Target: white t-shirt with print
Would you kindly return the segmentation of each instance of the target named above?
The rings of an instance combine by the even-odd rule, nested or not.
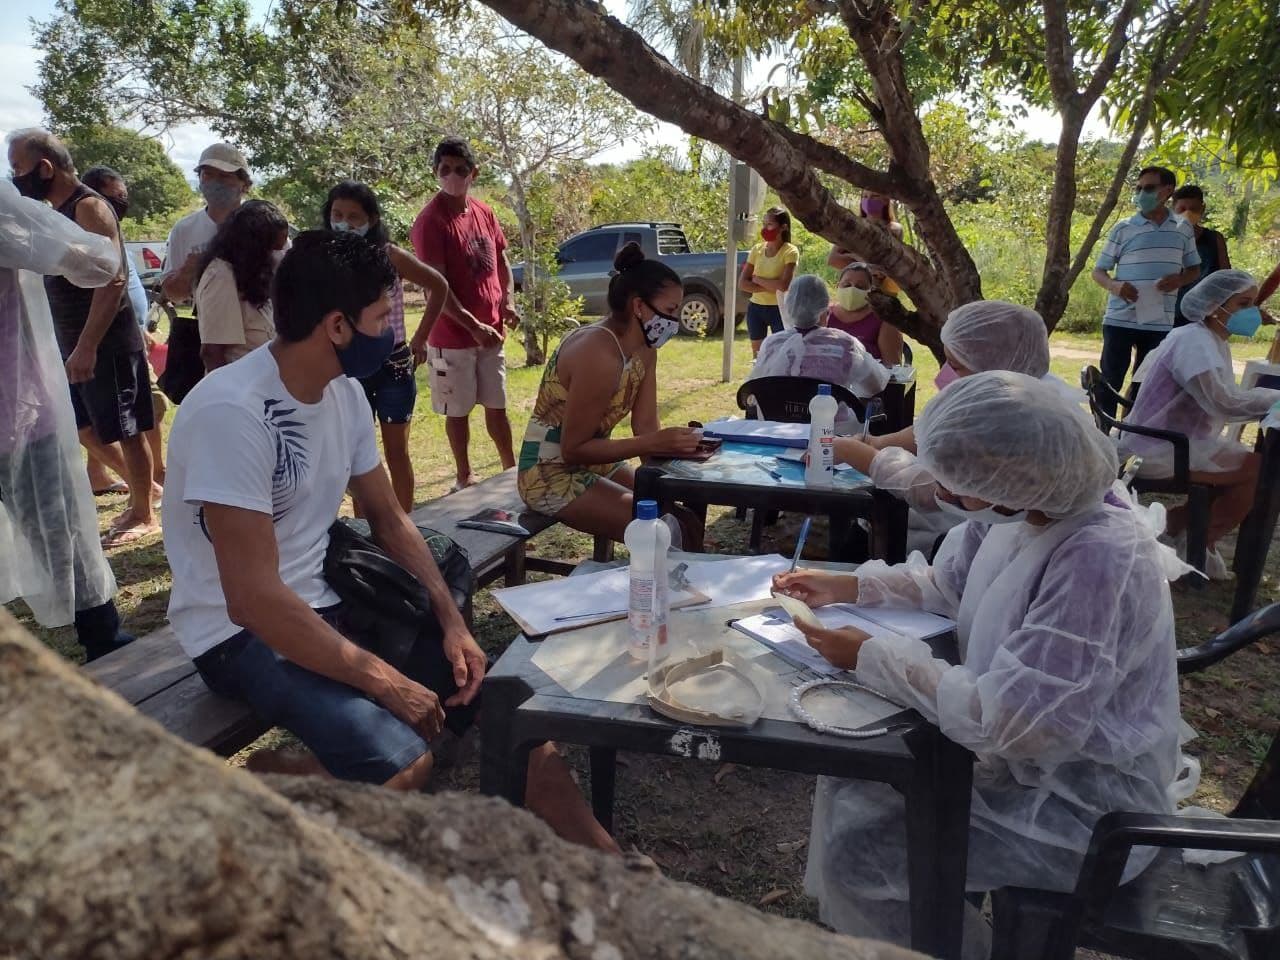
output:
[[[315,609],[337,604],[339,597],[326,585],[322,570],[329,528],[335,519],[351,477],[368,473],[380,464],[373,424],[361,383],[343,376],[328,383],[318,404],[300,403],[287,392],[269,344],[262,346],[236,362],[213,371],[195,387],[180,406],[169,435],[168,462],[162,512],[164,540],[173,579],[168,615],[185,653],[195,658],[241,630],[229,620],[214,553],[204,522],[204,503],[214,503],[271,515],[279,553],[279,571],[284,584]]]
[[[166,275],[182,268],[189,255],[201,253],[213,241],[219,226],[209,216],[206,208],[202,208],[178,220],[171,229],[168,239],[166,253],[162,271]]]

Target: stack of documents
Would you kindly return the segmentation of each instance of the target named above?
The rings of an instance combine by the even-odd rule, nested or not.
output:
[[[872,608],[838,604],[813,609],[815,615],[826,628],[856,627],[874,638],[913,638],[923,640],[944,634],[955,628],[954,622],[943,617],[917,610],[889,608]],[[734,628],[759,641],[783,659],[797,667],[806,668],[824,675],[839,673],[840,669],[832,665],[809,645],[804,635],[797,629],[788,615],[780,607],[769,609],[760,614],[738,620],[733,624]]]

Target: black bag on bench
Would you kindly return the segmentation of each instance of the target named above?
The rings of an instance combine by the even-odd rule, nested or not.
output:
[[[370,537],[367,523],[338,518],[329,529],[329,543],[323,566],[325,579],[343,601],[343,618],[353,629],[352,639],[401,672],[418,642],[442,642],[443,634],[426,589],[415,577],[388,556]],[[467,553],[449,537],[430,528],[418,527],[458,608],[469,620],[471,599],[475,581]]]

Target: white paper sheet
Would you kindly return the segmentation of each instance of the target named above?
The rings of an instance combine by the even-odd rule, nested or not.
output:
[[[1132,285],[1138,290],[1138,299],[1135,304],[1135,319],[1137,323],[1145,325],[1169,325],[1171,321],[1165,311],[1165,294],[1156,288],[1156,281],[1143,282],[1131,281]]]
[[[779,554],[718,560],[685,560],[687,567],[686,575],[692,589],[707,596],[711,607],[765,599],[771,596],[772,579],[775,574],[787,572],[791,561]]]
[[[954,621],[944,617],[916,609],[868,607],[858,607],[858,614],[896,633],[922,640],[942,634],[954,629],[956,625]]]
[[[624,566],[596,573],[525,584],[516,587],[493,589],[492,596],[517,622],[526,633],[536,636],[626,617],[629,598],[629,569]],[[692,590],[670,590],[668,600],[673,607],[703,600]]]

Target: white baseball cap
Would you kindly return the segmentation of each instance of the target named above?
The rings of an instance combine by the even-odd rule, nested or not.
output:
[[[242,172],[249,177],[249,169],[247,161],[244,155],[239,149],[228,143],[216,143],[204,149],[195,168],[195,172],[199,172],[200,168],[206,166],[228,173]]]

